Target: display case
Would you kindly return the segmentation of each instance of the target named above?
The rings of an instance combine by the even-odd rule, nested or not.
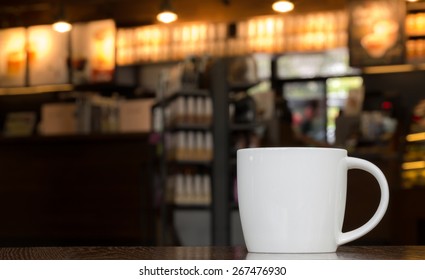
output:
[[[209,207],[211,204],[211,165],[213,152],[212,129],[212,101],[209,91],[200,89],[182,89],[173,93],[154,105],[153,112],[154,116],[161,118],[158,114],[164,117],[162,121],[162,129],[161,133],[163,149],[161,168],[166,169],[166,175],[165,198],[166,202],[169,206],[189,209],[190,208]]]
[[[402,165],[402,187],[407,189],[414,188],[425,188],[425,101],[421,100],[415,107],[412,114],[411,122],[409,126],[409,132],[406,136],[405,140],[406,142]]]

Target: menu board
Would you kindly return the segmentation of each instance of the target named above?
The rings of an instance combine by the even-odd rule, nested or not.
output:
[[[54,31],[50,25],[41,25],[37,26],[32,26],[28,28],[27,55],[28,55],[29,85],[62,84],[69,82],[68,74],[67,59],[69,54],[68,49],[69,38],[67,34]]]
[[[349,67],[348,62],[349,53],[347,48],[337,48],[325,52],[305,53],[291,53],[282,55],[277,58],[276,67],[277,77],[281,79],[311,78],[316,77],[327,77],[347,75],[359,75],[359,70],[355,68]]]
[[[25,28],[12,28],[0,30],[0,41],[2,46],[0,49],[0,87],[6,87],[25,86],[26,61],[26,52],[25,48],[26,42],[26,32]]]
[[[405,62],[405,48],[404,21],[406,13],[406,6],[405,1],[399,0],[349,0],[349,38],[350,60],[350,65],[355,66],[367,66],[388,65],[401,64]]]
[[[73,83],[78,84],[108,82],[112,81],[115,67],[115,38],[116,28],[113,20],[101,20],[87,23],[75,24],[71,32],[71,37],[72,57],[71,62],[73,73]]]

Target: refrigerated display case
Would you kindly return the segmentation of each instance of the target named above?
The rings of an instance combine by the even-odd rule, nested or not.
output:
[[[402,170],[402,187],[406,189],[415,188],[425,188],[425,100],[421,100],[414,108],[409,126],[409,132],[405,138],[406,143],[403,157],[403,161],[401,166]]]
[[[288,82],[283,85],[283,95],[287,102],[289,108],[292,114],[292,124],[295,131],[298,134],[304,135],[318,141],[326,141],[326,135],[325,131],[326,123],[326,98],[325,83],[322,81],[305,81],[303,82]]]
[[[331,144],[335,143],[335,119],[344,111],[349,92],[353,90],[360,90],[363,85],[363,81],[360,75],[360,70],[348,66],[348,49],[342,48],[323,52],[301,54],[295,53],[282,55],[276,58],[274,78],[276,82],[275,86],[279,96],[287,101],[288,106],[292,114],[292,121],[293,127],[296,132],[320,142]]]
[[[349,95],[355,91],[362,90],[363,84],[363,79],[359,76],[353,76],[351,77],[340,77],[328,78],[326,81],[326,90],[327,104],[326,108],[327,120],[326,130],[327,138],[328,143],[334,144],[336,140],[336,120],[340,115],[346,111],[346,106]]]

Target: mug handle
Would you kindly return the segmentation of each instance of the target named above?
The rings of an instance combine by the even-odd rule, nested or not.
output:
[[[346,160],[347,166],[347,170],[352,169],[360,169],[368,172],[374,176],[377,180],[380,187],[381,195],[380,202],[378,207],[375,213],[369,221],[360,227],[354,230],[345,233],[341,233],[340,237],[338,239],[337,244],[340,245],[350,242],[361,237],[369,232],[380,222],[384,215],[387,209],[389,201],[389,190],[387,181],[384,175],[380,169],[375,165],[368,161],[359,158],[347,157]]]

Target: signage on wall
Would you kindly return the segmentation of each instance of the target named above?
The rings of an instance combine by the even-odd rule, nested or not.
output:
[[[26,61],[27,57],[26,52],[26,38],[25,40],[26,33],[25,28],[13,28],[7,29],[0,30],[0,41],[2,45],[0,49],[0,87],[7,87],[24,86],[25,84]]]
[[[111,82],[113,80],[115,65],[115,37],[116,29],[114,21],[109,19],[75,24],[70,36],[66,33],[59,33],[53,30],[50,25],[42,25],[18,28],[0,29],[0,41],[3,45],[0,49],[0,87],[20,87],[71,83],[78,84]]]
[[[349,38],[350,60],[350,65],[359,67],[366,66],[390,65],[401,64],[405,62],[405,40],[404,23],[406,12],[406,3],[402,0],[349,0]]]
[[[73,83],[78,84],[108,82],[112,81],[115,65],[115,36],[116,28],[113,20],[101,20],[87,23],[75,24],[73,29],[71,32],[72,55],[71,64],[73,71]]]
[[[50,25],[40,25],[38,26],[32,26],[28,28],[27,45],[28,66],[29,72],[29,85],[63,84],[68,82],[68,69],[67,65],[68,49],[68,36],[64,33],[59,33],[53,30]]]

